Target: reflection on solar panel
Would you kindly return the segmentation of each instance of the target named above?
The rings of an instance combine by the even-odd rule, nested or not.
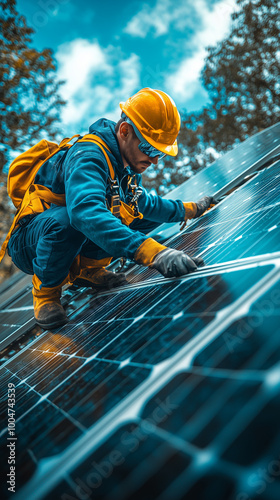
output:
[[[0,321],[3,326],[3,337],[15,338],[17,332],[27,333],[17,342],[2,350],[1,387],[1,429],[3,467],[2,498],[9,497],[7,488],[8,456],[7,439],[7,383],[14,383],[16,395],[16,499],[47,500],[119,499],[280,500],[280,426],[279,421],[280,399],[280,238],[279,229],[280,207],[280,162],[274,162],[229,195],[217,206],[167,242],[171,246],[204,258],[205,266],[192,275],[174,279],[165,279],[152,270],[135,266],[126,274],[131,284],[118,290],[96,294],[83,289],[65,291],[64,297],[71,322],[58,330],[43,332],[33,324],[29,276],[4,289]],[[233,151],[237,166],[239,152],[247,151],[245,168],[238,169],[236,187],[244,170],[248,170],[275,149],[275,126],[247,141]],[[211,182],[211,166],[207,169],[211,188],[217,180],[218,168],[214,163]],[[221,179],[219,190],[229,183],[229,179]],[[262,143],[260,156],[254,141]]]

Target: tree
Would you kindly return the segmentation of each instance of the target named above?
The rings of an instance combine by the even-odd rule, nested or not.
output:
[[[203,136],[206,144],[214,147],[219,151],[223,151],[237,142],[244,140],[253,134],[278,122],[280,118],[280,88],[279,84],[280,70],[280,54],[279,49],[280,35],[279,0],[238,0],[239,11],[232,15],[232,29],[227,39],[210,48],[202,76],[203,82],[212,101],[211,106],[205,109],[199,118],[203,121],[204,132]]]
[[[30,46],[33,29],[28,27],[24,17],[18,14],[15,0],[0,0],[0,109],[1,113],[0,130],[0,241],[4,239],[12,221],[14,211],[11,201],[8,197],[6,187],[6,176],[3,172],[3,168],[11,161],[10,151],[21,151],[28,148],[34,143],[41,139],[42,133],[47,134],[48,138],[55,139],[57,132],[55,124],[59,118],[60,108],[65,104],[59,95],[59,88],[62,82],[56,80],[56,64],[53,58],[51,50],[45,49],[40,52]],[[0,281],[15,269],[7,254],[1,266]]]
[[[0,155],[0,173],[9,158],[9,150],[20,151],[36,141],[41,137],[42,131],[46,132],[50,138],[55,138],[57,132],[53,125],[59,118],[60,107],[64,104],[58,93],[62,81],[57,81],[55,76],[56,66],[51,50],[45,49],[40,52],[30,46],[31,36],[34,30],[28,27],[24,17],[17,13],[15,0],[0,0],[0,49],[1,53],[0,66],[0,106],[1,110],[0,137],[1,148]]]
[[[178,156],[174,158],[166,156],[155,168],[150,167],[143,175],[143,183],[148,190],[154,189],[158,194],[162,195],[173,189],[184,182],[198,171],[214,161],[219,155],[214,148],[207,146],[204,141],[203,134],[203,125],[199,120],[198,116],[194,114],[181,113],[182,120],[181,129],[178,138]]]
[[[191,175],[213,161],[218,154],[227,151],[237,143],[262,130],[278,122],[280,118],[280,53],[279,49],[280,35],[279,0],[237,0],[238,10],[232,16],[232,26],[228,37],[213,47],[208,47],[208,53],[202,73],[202,81],[209,94],[210,102],[201,112],[188,114],[184,112],[179,140],[180,153],[177,160],[167,160],[162,170],[168,175],[164,178],[162,171],[158,177],[151,173],[152,179],[148,179],[148,185],[159,190],[160,182],[163,182],[165,192],[173,187],[172,179],[179,183],[183,182]]]

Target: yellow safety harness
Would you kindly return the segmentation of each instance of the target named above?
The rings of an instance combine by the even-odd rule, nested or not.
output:
[[[28,150],[17,157],[12,163],[9,170],[8,181],[8,193],[17,209],[13,222],[0,251],[0,263],[3,258],[10,238],[13,231],[19,227],[19,222],[22,218],[32,214],[35,215],[44,211],[49,208],[52,203],[57,205],[66,206],[65,194],[55,194],[47,187],[34,183],[36,175],[42,165],[59,151],[63,149],[67,150],[72,147],[71,141],[80,135],[75,135],[72,137],[63,139],[59,145],[49,141],[43,140]],[[112,164],[107,152],[111,153],[106,143],[99,137],[93,134],[87,134],[76,142],[92,142],[98,145],[101,149],[107,162],[109,169],[109,176],[108,180],[111,192],[110,203],[107,199],[107,206],[113,215],[121,219],[122,224],[129,225],[135,219],[142,219],[144,215],[139,212],[137,202],[138,198],[141,193],[136,183],[131,185],[132,195],[129,205],[120,200],[119,187]],[[134,175],[129,180],[129,184],[136,180]]]

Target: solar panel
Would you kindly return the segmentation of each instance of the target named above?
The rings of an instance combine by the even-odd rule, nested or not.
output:
[[[101,499],[212,499],[244,500],[252,499],[279,500],[279,455],[280,321],[280,286],[279,217],[280,213],[279,162],[275,162],[229,195],[217,206],[167,242],[171,246],[203,257],[206,265],[195,273],[181,278],[165,279],[152,270],[136,266],[126,274],[130,284],[117,290],[97,294],[87,290],[66,289],[63,295],[71,322],[61,328],[44,332],[33,325],[29,276],[4,289],[5,299],[0,310],[0,321],[12,340],[20,329],[29,333],[2,352],[0,399],[3,475],[7,478],[7,383],[14,383],[16,394],[16,499],[46,500],[57,498],[68,500],[88,498]],[[267,143],[261,146],[263,156],[271,154],[276,127],[261,133]],[[8,497],[6,479],[1,483],[3,499]],[[258,162],[256,150],[255,145],[250,162]],[[240,148],[247,149],[249,139]],[[213,183],[216,174],[213,166]]]
[[[163,197],[170,199],[180,199],[184,201],[197,201],[202,197],[208,195],[214,196],[218,199],[235,187],[247,176],[251,174],[268,162],[271,158],[280,154],[280,122],[249,138],[219,158],[213,163],[199,172]],[[179,228],[178,224],[165,223],[155,230],[150,233],[151,236],[160,235],[161,238],[169,238],[178,232]]]
[[[179,250],[184,250],[192,256],[202,256],[208,266],[242,258],[247,258],[280,250],[280,163],[279,161],[261,172],[226,198],[220,204],[197,220],[194,220],[192,225],[165,243]],[[128,279],[132,282],[136,282],[157,277],[158,273],[154,270],[137,267],[129,272]]]

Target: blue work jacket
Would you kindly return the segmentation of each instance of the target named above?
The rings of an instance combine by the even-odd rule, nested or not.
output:
[[[106,199],[110,192],[108,180],[109,174],[109,168],[104,155],[99,146],[91,142],[75,143],[67,152],[61,151],[42,166],[36,176],[35,182],[51,189],[54,193],[65,194],[67,209],[72,226],[79,231],[109,254],[115,257],[123,256],[132,259],[137,249],[149,237],[139,231],[132,230],[111,213],[106,204]],[[136,174],[138,184],[143,188],[138,203],[139,209],[145,219],[161,223],[183,221],[185,216],[185,210],[181,200],[168,200],[148,193],[141,183],[141,174]],[[110,157],[120,188],[120,199],[128,204],[128,177],[135,174],[129,167],[124,167],[115,130],[115,123],[106,119],[100,119],[89,128],[89,133],[99,136],[108,146],[111,152]]]

